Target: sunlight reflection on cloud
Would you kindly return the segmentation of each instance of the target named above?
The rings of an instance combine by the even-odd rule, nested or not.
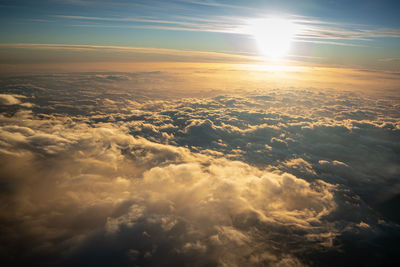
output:
[[[354,92],[285,89],[211,95],[200,98],[178,97],[165,100],[144,94],[131,97],[134,91],[113,85],[140,78],[144,80],[157,74],[113,75],[98,73],[64,77],[70,89],[67,96],[62,85],[50,86],[28,77],[24,87],[14,86],[15,94],[3,94],[3,99],[10,101],[17,97],[0,116],[1,198],[1,241],[0,252],[8,262],[27,263],[31,261],[70,266],[79,264],[128,265],[180,265],[201,266],[208,265],[241,266],[246,265],[299,266],[321,264],[334,254],[336,264],[355,259],[351,256],[361,240],[365,252],[387,253],[385,247],[393,243],[399,232],[392,206],[400,192],[398,183],[399,115],[397,100],[373,95],[361,95]],[[364,260],[376,263],[378,259],[369,254]],[[70,85],[75,83],[85,85],[84,91]],[[87,86],[90,80],[96,81],[94,89]],[[373,239],[377,243],[373,248],[369,245]],[[22,246],[19,253],[11,248]],[[33,105],[22,106],[22,101]],[[25,91],[27,96],[17,96]]]

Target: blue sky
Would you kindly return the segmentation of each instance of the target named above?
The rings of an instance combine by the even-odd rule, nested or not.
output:
[[[271,16],[288,18],[306,29],[296,37],[290,56],[294,58],[334,65],[341,65],[398,70],[400,54],[400,20],[397,13],[400,8],[399,1],[327,1],[308,0],[302,1],[206,1],[195,0],[157,1],[152,0],[140,1],[118,0],[114,1],[67,0],[25,1],[0,1],[1,44],[25,43],[44,44],[71,44],[129,46],[224,52],[243,54],[257,54],[252,36],[247,34],[243,27],[251,19]]]

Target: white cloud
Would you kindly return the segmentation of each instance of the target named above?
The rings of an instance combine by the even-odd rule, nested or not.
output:
[[[22,102],[14,95],[4,94],[0,94],[0,104],[3,105],[14,105],[19,104]]]
[[[25,116],[25,121],[17,120],[14,124],[24,124],[24,127],[16,125],[3,127],[1,137],[6,143],[14,145],[3,148],[12,152],[19,151],[17,155],[2,155],[8,170],[12,174],[4,181],[18,188],[12,199],[18,204],[11,209],[4,209],[2,213],[12,221],[21,219],[22,213],[32,219],[22,223],[23,233],[38,236],[34,241],[40,247],[49,242],[57,249],[63,246],[56,241],[60,238],[72,246],[79,246],[80,240],[98,228],[104,227],[107,238],[114,234],[117,239],[121,238],[120,233],[134,231],[131,236],[135,241],[137,228],[146,233],[155,248],[149,255],[133,242],[120,249],[138,251],[148,258],[159,257],[159,253],[171,253],[175,248],[184,258],[194,252],[203,257],[212,252],[215,258],[203,260],[227,265],[242,263],[249,254],[266,262],[276,263],[286,258],[281,253],[291,254],[283,248],[274,248],[266,241],[274,235],[279,235],[279,227],[291,231],[297,229],[321,236],[317,243],[326,243],[323,233],[332,231],[331,227],[324,226],[321,218],[335,208],[332,191],[334,187],[319,181],[311,184],[289,174],[273,173],[252,167],[245,163],[192,153],[188,149],[153,143],[141,138],[134,138],[110,124],[92,128],[80,123],[71,125],[64,124],[63,120],[39,120]],[[262,258],[266,250],[275,255],[274,260]],[[165,242],[169,243],[168,249],[160,246]],[[48,159],[42,157],[49,154],[53,155]],[[283,234],[281,238],[291,238]],[[24,169],[19,167],[23,161]],[[51,166],[45,167],[51,160]],[[36,191],[31,192],[32,185]],[[292,254],[291,259],[297,261]],[[273,234],[270,229],[276,229]]]

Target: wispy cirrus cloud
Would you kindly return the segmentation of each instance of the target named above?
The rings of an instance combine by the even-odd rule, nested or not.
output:
[[[385,62],[400,62],[400,58],[383,58],[378,61]]]
[[[249,28],[254,20],[254,18],[229,16],[222,16],[205,18],[189,17],[179,17],[172,19],[165,18],[161,19],[150,17],[100,17],[86,16],[64,15],[55,15],[55,18],[85,22],[85,24],[77,24],[74,26],[93,27],[139,28],[170,30],[197,31],[227,33],[232,34],[249,35]],[[301,42],[308,42],[323,43],[335,45],[345,45],[352,46],[360,44],[345,43],[349,41],[368,41],[374,38],[382,38],[386,37],[393,38],[400,38],[400,29],[394,28],[378,28],[367,25],[349,25],[291,15],[287,17],[297,26],[296,41]]]
[[[190,50],[171,49],[163,48],[140,47],[128,46],[111,46],[89,45],[58,44],[0,44],[0,49],[29,49],[51,51],[79,51],[112,52],[118,52],[134,54],[145,54],[163,56],[173,56],[181,58],[187,58],[191,60],[201,59],[206,61],[209,60],[238,61],[255,61],[259,59],[255,55],[248,53],[241,53],[243,54],[228,52],[198,51]]]

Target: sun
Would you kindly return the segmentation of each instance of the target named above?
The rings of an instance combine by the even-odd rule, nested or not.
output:
[[[275,59],[279,59],[285,56],[289,51],[292,40],[296,33],[296,25],[289,20],[278,18],[269,18],[267,19],[258,19],[251,22],[249,27],[250,33],[255,38],[258,48],[261,53],[269,58]]]

